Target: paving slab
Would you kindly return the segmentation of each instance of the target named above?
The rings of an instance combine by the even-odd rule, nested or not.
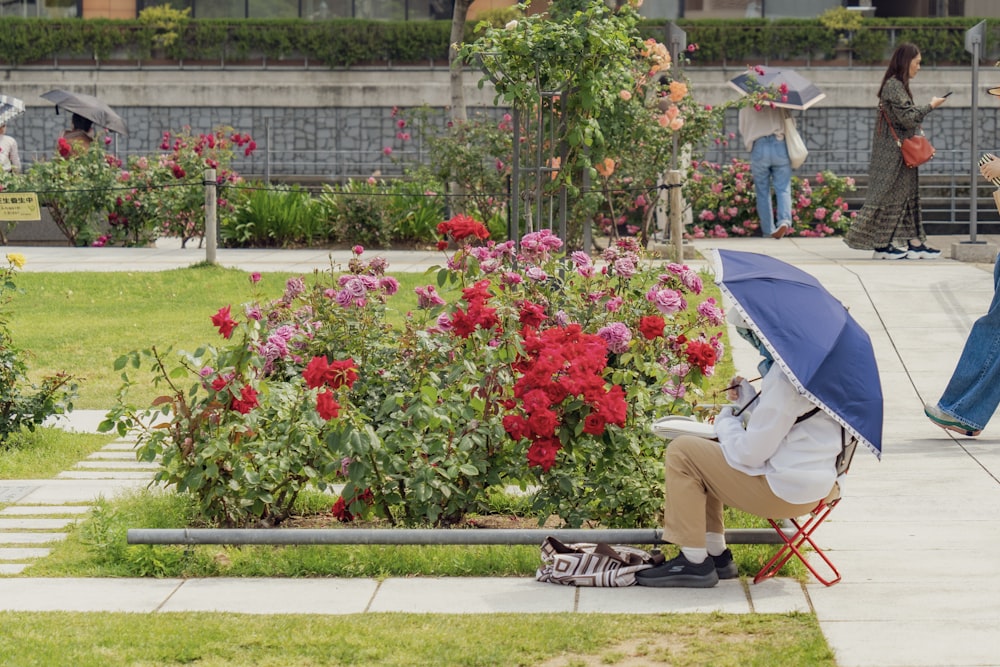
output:
[[[743,583],[736,579],[721,581],[712,589],[652,588],[639,586],[620,588],[579,588],[577,611],[585,613],[653,614],[708,613],[748,614],[753,610]],[[805,599],[800,590],[800,598]]]
[[[64,506],[58,505],[54,506],[50,505],[43,506],[35,505],[16,505],[9,506],[0,511],[0,516],[47,515],[81,515],[86,514],[91,511],[91,506]]]
[[[61,541],[66,539],[67,533],[51,532],[45,533],[0,533],[0,544],[47,544]]]
[[[133,440],[128,441],[117,441],[110,443],[102,448],[100,451],[104,452],[119,451],[124,451],[135,452],[137,448],[137,443]]]
[[[62,529],[77,522],[77,518],[0,518],[0,540],[9,531],[37,530],[41,531]]]
[[[28,565],[27,563],[0,563],[0,575],[15,575],[20,574],[27,569]]]
[[[970,618],[968,613],[954,618],[942,617],[934,621],[915,621],[901,622],[894,617],[878,620],[821,622],[823,633],[834,653],[838,667],[971,667],[994,666],[998,664],[997,648],[1000,644],[1000,626],[993,620]]]
[[[4,548],[0,548],[0,561],[19,561],[33,559],[43,558],[51,553],[51,549],[43,548],[15,548],[8,547]]]
[[[421,577],[388,579],[383,582],[369,608],[373,612],[442,613],[470,614],[475,613],[549,613],[574,611],[577,588],[537,582],[533,579],[517,578],[442,578]]]
[[[100,497],[109,498],[131,489],[144,488],[148,483],[148,479],[54,479],[35,481],[36,488],[20,500],[21,503],[36,504],[64,504],[91,503]]]
[[[161,467],[159,463],[136,461],[134,455],[131,460],[122,461],[120,460],[92,460],[90,459],[78,462],[75,467],[78,469],[94,469],[112,471],[116,472],[120,471],[135,470],[140,471],[157,470]]]
[[[155,473],[151,472],[111,471],[107,472],[79,470],[71,470],[58,473],[56,479],[83,480],[151,480]]]
[[[110,450],[106,448],[93,453],[87,456],[87,461],[122,461],[137,462],[136,454],[133,447],[128,449],[116,450]]]
[[[147,579],[55,578],[51,579],[31,578],[15,578],[11,579],[0,579],[0,610],[11,611],[60,611],[93,612],[101,611],[149,613],[157,610],[183,582],[176,579]]]
[[[753,606],[754,612],[765,614],[810,613],[812,609],[803,584],[796,579],[784,577],[775,577],[754,585],[750,579],[746,583]]]
[[[963,580],[950,576],[940,579],[932,575],[922,578],[918,586],[912,581],[881,582],[846,582],[821,590],[814,586],[809,587],[812,603],[819,621],[879,621],[889,617],[901,622],[933,622],[937,620],[967,616],[970,610],[975,610],[975,618],[1000,618],[1000,579],[996,578],[997,568],[980,570],[977,577]],[[858,596],[866,598],[869,602],[861,608],[857,603]]]
[[[212,578],[186,580],[159,609],[165,612],[206,611],[263,614],[356,614],[364,612],[378,589],[378,581],[371,579],[252,579]]]

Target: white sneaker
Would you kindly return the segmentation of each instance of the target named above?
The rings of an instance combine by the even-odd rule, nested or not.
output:
[[[908,257],[908,251],[897,248],[891,245],[888,245],[881,248],[875,248],[873,255],[873,259],[904,259]]]
[[[783,237],[790,229],[790,225],[787,223],[781,223],[770,236],[775,239],[779,239]]]
[[[906,252],[907,259],[935,259],[941,256],[941,251],[927,246],[923,243],[919,246],[914,246],[910,243]]]

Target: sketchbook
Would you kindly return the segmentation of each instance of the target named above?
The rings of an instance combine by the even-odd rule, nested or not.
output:
[[[714,424],[698,421],[690,417],[684,416],[672,415],[655,421],[651,425],[651,431],[656,435],[665,439],[672,439],[684,435],[691,435],[709,439],[717,439]]]

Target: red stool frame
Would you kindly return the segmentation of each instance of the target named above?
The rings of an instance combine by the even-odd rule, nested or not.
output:
[[[841,580],[840,573],[831,561],[812,539],[812,534],[829,515],[839,502],[840,496],[830,501],[821,500],[802,524],[798,519],[788,519],[796,529],[794,533],[789,533],[772,518],[767,520],[784,542],[777,552],[754,577],[755,584],[772,577],[794,556],[798,558],[820,583],[830,587]],[[825,564],[833,576],[821,574],[805,555],[801,548],[807,544]]]

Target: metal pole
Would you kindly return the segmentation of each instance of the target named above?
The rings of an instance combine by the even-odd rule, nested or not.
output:
[[[512,117],[514,129],[513,137],[512,172],[509,205],[510,209],[508,231],[508,239],[514,241],[515,249],[519,249],[520,231],[520,217],[521,173],[520,159],[521,115],[520,106],[516,103],[513,107]]]
[[[264,153],[265,157],[265,176],[264,180],[267,185],[271,185],[271,156],[272,134],[271,117],[266,117],[264,121],[265,123],[265,149]]]
[[[971,125],[970,158],[971,167],[970,172],[970,243],[976,243],[978,202],[978,157],[979,153],[978,138],[978,71],[982,45],[984,40],[986,20],[983,20],[965,32],[965,50],[972,55]]]
[[[674,262],[683,263],[684,258],[682,213],[681,172],[675,169],[668,172],[667,179],[669,190],[671,239],[674,247]]]
[[[261,545],[334,545],[357,544],[426,545],[540,545],[546,537],[551,536],[565,543],[582,542],[602,542],[624,544],[668,544],[662,538],[662,530],[658,529],[362,529],[128,529],[127,544],[157,544],[194,545],[198,544]],[[731,529],[726,531],[726,541],[730,544],[781,544],[782,540],[775,530],[768,529]]]
[[[971,191],[970,214],[970,243],[977,243],[978,203],[978,157],[979,153],[978,136],[978,70],[981,46],[978,41],[974,45],[972,76],[971,103],[971,146],[970,153],[971,157],[970,184]]]
[[[217,228],[217,185],[215,169],[206,169],[204,173],[205,197],[205,225],[206,247],[206,263],[212,265],[216,264]]]

